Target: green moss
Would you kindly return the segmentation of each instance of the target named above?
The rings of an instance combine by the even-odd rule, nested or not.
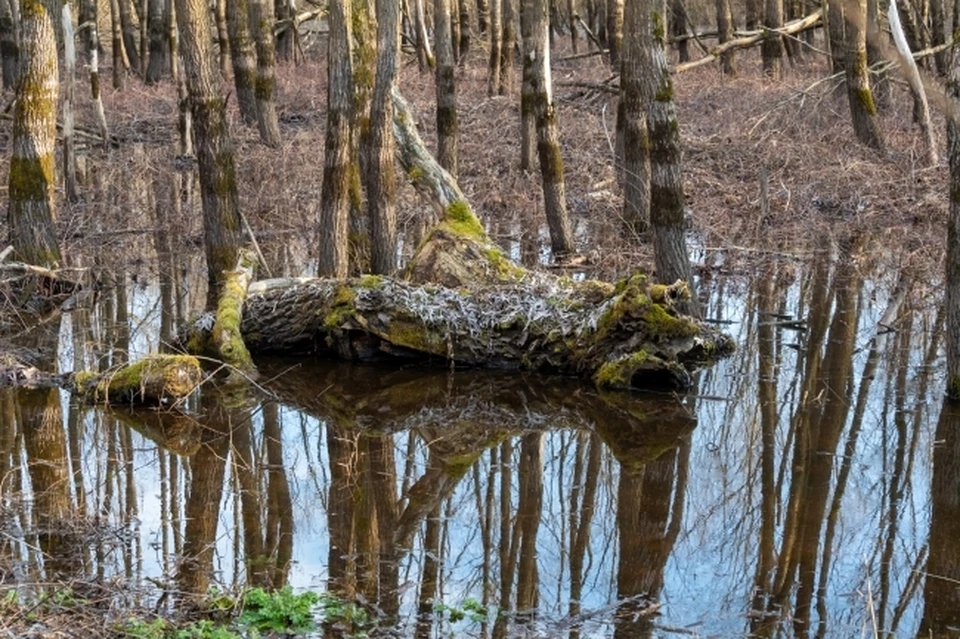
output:
[[[525,269],[517,265],[504,254],[502,250],[495,246],[491,245],[484,249],[484,253],[491,266],[495,269],[496,280],[505,281],[518,281],[522,279],[526,273]]]
[[[346,285],[342,285],[337,290],[333,297],[331,305],[331,309],[325,316],[323,322],[323,326],[326,330],[331,331],[340,329],[344,323],[355,316],[356,311],[355,307],[356,291]]]
[[[489,239],[483,226],[470,207],[467,203],[461,200],[456,200],[447,207],[442,224],[444,226],[454,234],[478,240],[487,243]]]
[[[876,115],[877,112],[875,103],[869,86],[858,90],[858,98],[864,110],[871,116]]]
[[[651,287],[648,291],[645,275],[639,274],[618,282],[615,290],[617,295],[606,312],[598,319],[596,332],[597,338],[602,338],[617,327],[624,320],[631,320],[642,325],[647,340],[652,342],[679,337],[686,337],[698,335],[700,331],[699,325],[690,319],[670,313],[666,306],[651,299],[651,290],[653,296],[666,296],[666,288]]]
[[[389,325],[385,339],[392,344],[426,353],[441,355],[446,355],[446,345],[439,336],[417,322],[394,319]]]
[[[383,288],[385,283],[383,277],[377,275],[367,274],[360,279],[359,286],[363,288],[370,289],[379,290]]]
[[[601,388],[629,388],[634,374],[648,361],[650,356],[644,351],[641,350],[611,362],[604,363],[593,376],[595,384]]]
[[[669,102],[673,99],[673,92],[672,83],[669,78],[669,76],[665,73],[663,77],[659,88],[654,97],[655,100],[662,103]]]
[[[168,389],[173,396],[184,396],[193,389],[202,375],[200,365],[196,358],[188,355],[164,355],[147,357],[137,362],[122,367],[101,377],[94,392],[96,398],[123,396],[136,393],[143,385],[146,378],[159,373],[163,374],[164,387]],[[92,382],[94,376],[86,379],[88,384]],[[190,371],[190,375],[183,376],[183,371]]]

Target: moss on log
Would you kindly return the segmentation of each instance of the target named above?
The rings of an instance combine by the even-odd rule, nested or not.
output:
[[[464,366],[553,372],[590,378],[600,387],[621,388],[659,386],[686,387],[690,382],[689,371],[732,350],[732,342],[720,333],[674,310],[670,299],[684,295],[682,282],[671,287],[649,286],[643,276],[636,276],[615,286],[598,282],[578,283],[558,278],[532,278],[519,283],[456,289],[369,276],[350,280],[310,279],[258,282],[250,286],[241,329],[248,347],[253,353],[326,353],[353,360],[370,361],[394,358],[435,359]]]
[[[185,355],[155,355],[101,374],[82,372],[72,374],[72,390],[84,396],[87,401],[120,404],[166,404],[190,394],[198,387],[204,376],[197,358]]]
[[[212,345],[220,359],[234,370],[250,377],[255,377],[256,370],[240,331],[244,302],[249,284],[253,278],[257,260],[255,253],[249,250],[240,250],[236,269],[224,273],[223,287],[218,302],[212,334]]]

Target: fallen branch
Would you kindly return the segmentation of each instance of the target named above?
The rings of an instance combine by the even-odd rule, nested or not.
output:
[[[793,35],[822,25],[822,10],[818,10],[809,15],[791,22],[779,29],[762,29],[719,45],[711,49],[709,55],[691,62],[676,65],[673,69],[672,73],[681,73],[714,61],[730,50],[749,48],[758,44],[768,37],[774,34],[787,35]]]

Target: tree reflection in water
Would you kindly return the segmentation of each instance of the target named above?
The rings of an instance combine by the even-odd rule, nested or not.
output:
[[[78,406],[56,391],[24,390],[0,392],[1,576],[5,584],[37,584],[50,579],[93,584],[119,579],[139,587],[139,601],[168,611],[216,588],[292,586],[325,591],[364,607],[380,627],[407,636],[652,636],[675,631],[734,635],[848,637],[876,622],[878,634],[948,636],[957,623],[954,556],[957,492],[954,410],[944,408],[935,437],[931,401],[938,391],[936,313],[911,299],[909,277],[893,274],[865,281],[856,259],[823,259],[807,270],[776,262],[754,283],[726,282],[707,308],[736,318],[740,350],[732,359],[701,375],[698,393],[686,398],[601,392],[572,380],[513,373],[375,367],[283,360],[260,360],[264,388],[234,392],[209,386],[173,411]],[[111,366],[145,339],[124,329],[137,300],[110,293],[95,311],[71,317],[75,364]],[[343,633],[349,622],[334,618],[325,629],[331,637]],[[348,629],[370,631],[362,619]],[[855,256],[852,244],[838,255]]]

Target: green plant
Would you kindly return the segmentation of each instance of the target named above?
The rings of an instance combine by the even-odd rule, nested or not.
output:
[[[176,631],[172,636],[173,639],[241,639],[240,635],[230,630],[226,627],[217,624],[209,620],[201,620],[190,624]]]
[[[460,607],[450,606],[441,602],[435,604],[434,609],[438,614],[442,615],[446,614],[451,623],[457,623],[466,619],[474,623],[478,623],[488,617],[488,609],[475,599],[469,598],[461,603]]]
[[[140,619],[131,618],[125,621],[119,629],[120,635],[134,639],[165,639],[170,628],[170,624],[161,618],[148,623]]]
[[[324,622],[341,627],[347,632],[349,637],[356,639],[367,637],[367,631],[374,625],[374,621],[366,609],[352,602],[348,601],[329,593],[321,595],[319,601]]]
[[[269,593],[261,588],[256,588],[247,592],[243,601],[243,612],[238,620],[240,624],[259,631],[268,631],[298,634],[309,632],[315,628],[314,609],[321,598],[318,594],[310,591],[295,595],[289,586]]]

